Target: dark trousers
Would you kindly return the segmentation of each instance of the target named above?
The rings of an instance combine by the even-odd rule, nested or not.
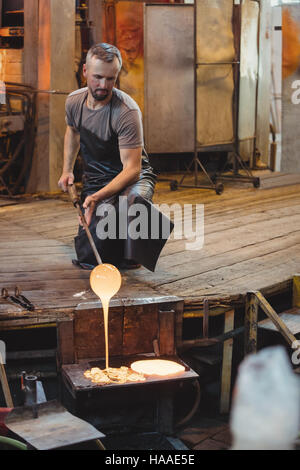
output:
[[[89,227],[103,263],[109,263],[119,267],[124,259],[134,260],[153,272],[161,251],[174,227],[172,222],[155,208],[151,202],[153,196],[155,184],[154,178],[145,176],[137,182],[127,187],[120,193],[98,204],[94,211],[91,223]],[[147,208],[148,219],[147,221],[148,233],[147,237],[143,238],[132,239],[127,232],[125,240],[119,237],[120,229],[119,221],[127,220],[127,228],[135,217],[128,215],[128,210],[134,204],[141,204]],[[78,234],[75,238],[75,248],[79,262],[96,266],[97,262],[84,229],[80,225]],[[105,217],[107,222],[110,219],[107,217],[109,209],[108,204],[113,207],[116,215],[116,229],[114,234],[107,232],[107,238],[103,239],[99,238],[101,222]],[[169,230],[167,234],[165,229],[163,235],[159,229],[160,234],[154,238],[152,236],[151,223],[151,214],[156,216],[160,227],[164,222],[164,227],[169,226]],[[119,197],[127,197],[125,205],[123,198],[121,204]],[[83,191],[83,201],[89,193]],[[102,215],[98,215],[102,208]],[[122,230],[124,233],[124,226]]]

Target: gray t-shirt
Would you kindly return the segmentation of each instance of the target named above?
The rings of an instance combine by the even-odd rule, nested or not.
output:
[[[140,109],[135,101],[127,94],[119,89],[113,88],[113,95],[111,101],[103,107],[96,110],[89,109],[86,104],[86,100],[88,89],[84,88],[72,92],[67,98],[66,103],[66,124],[72,127],[79,131],[80,124],[81,108],[82,110],[82,125],[101,139],[105,141],[109,140],[111,136],[111,128],[118,137],[119,145],[119,149],[144,147],[143,134],[142,115]]]

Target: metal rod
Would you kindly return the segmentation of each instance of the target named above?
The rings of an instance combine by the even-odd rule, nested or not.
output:
[[[74,184],[70,185],[68,185],[68,191],[71,199],[74,205],[74,207],[76,207],[83,226],[85,230],[92,249],[95,256],[98,264],[102,264],[102,261],[97,249],[94,241],[88,226],[86,222],[85,217],[81,208],[81,205],[79,199],[77,195],[76,188]]]
[[[232,61],[228,62],[202,62],[196,63],[196,66],[209,65],[215,66],[222,65],[236,65],[240,64],[240,61]]]
[[[68,91],[52,90],[33,90],[32,93],[33,93],[39,94],[38,93],[53,94],[68,95],[72,92]]]
[[[204,338],[208,338],[209,334],[209,303],[208,299],[204,299],[203,304],[203,336]]]
[[[32,375],[26,375],[24,380],[25,390],[25,406],[27,406],[31,407],[33,414],[34,419],[38,419],[37,402],[37,377]]]
[[[95,442],[97,446],[100,450],[105,451],[106,449],[102,443],[98,438],[96,441],[95,439]]]
[[[36,89],[29,86],[25,84],[19,84],[12,82],[4,82],[6,86],[6,91],[9,92],[15,92],[15,93],[19,92],[19,93],[23,91],[23,92],[36,94],[40,93],[53,94],[58,94],[69,95],[72,91],[53,90]]]
[[[213,344],[222,343],[229,339],[233,338],[243,333],[245,333],[245,328],[243,325],[242,327],[236,328],[236,329],[213,338],[205,339],[203,338],[191,340],[187,340],[182,343],[178,349],[181,352],[183,352],[196,347],[205,347],[213,345]]]
[[[29,375],[25,375],[24,381],[25,391],[25,406],[31,406],[35,404],[36,404],[37,400],[36,388],[37,376]]]

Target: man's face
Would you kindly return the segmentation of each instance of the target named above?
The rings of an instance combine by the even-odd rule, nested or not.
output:
[[[92,57],[84,66],[83,71],[84,76],[86,79],[88,88],[94,99],[98,101],[103,101],[111,96],[112,90],[116,82],[119,72],[120,65],[116,56],[113,61],[109,63],[105,62],[101,60],[96,57]]]

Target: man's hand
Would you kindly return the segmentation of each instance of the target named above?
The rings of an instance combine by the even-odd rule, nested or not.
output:
[[[91,195],[86,198],[84,202],[83,207],[85,209],[85,213],[84,214],[87,225],[89,226],[91,222],[93,213],[96,205],[97,201],[93,195]]]
[[[74,174],[71,172],[64,172],[61,177],[58,183],[58,185],[65,193],[67,190],[68,185],[72,185],[74,182]]]

